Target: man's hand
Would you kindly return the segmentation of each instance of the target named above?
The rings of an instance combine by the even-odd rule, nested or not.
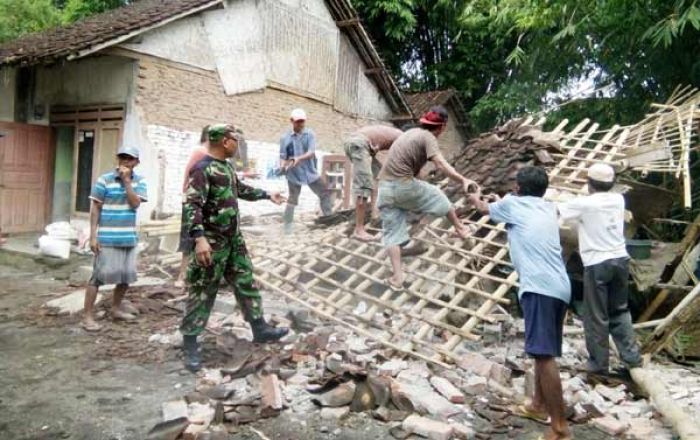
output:
[[[202,266],[209,267],[212,263],[212,249],[210,245],[205,237],[200,237],[196,239],[195,252],[197,262]]]
[[[119,166],[118,168],[118,172],[121,179],[124,183],[131,183],[132,173],[131,169],[125,166]]]
[[[470,179],[464,178],[462,183],[463,187],[463,191],[467,194],[478,193],[480,193],[480,188],[478,184],[474,181]]]
[[[288,164],[287,168],[289,169],[294,168],[298,165],[299,165],[299,161],[300,162],[298,158],[294,157],[295,158],[291,158],[289,163]]]
[[[282,194],[278,192],[274,192],[270,194],[270,200],[274,203],[278,205],[280,205],[286,202],[287,198],[281,195]]]
[[[100,252],[101,248],[101,247],[96,237],[90,237],[89,243],[91,251],[96,255]]]

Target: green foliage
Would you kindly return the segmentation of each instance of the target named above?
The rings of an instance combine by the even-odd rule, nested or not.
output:
[[[524,112],[551,109],[548,119],[594,117],[604,124],[623,123],[640,119],[651,101],[664,100],[678,84],[700,84],[700,0],[551,0],[545,1],[523,0],[358,0],[354,3],[401,84],[413,90],[454,87],[461,93],[471,113],[472,125],[479,131]],[[558,105],[573,98],[562,91],[581,78],[587,78],[594,90],[609,85],[609,94],[597,93],[559,108]]]
[[[59,25],[61,21],[60,11],[56,9],[51,0],[0,0],[0,42],[10,40],[26,33],[34,32]]]
[[[63,18],[65,22],[72,22],[88,16],[107,11],[124,5],[130,2],[127,0],[66,0],[63,12]]]
[[[127,4],[130,0],[0,0],[0,42],[9,41],[27,33],[36,32],[63,24],[69,23],[84,17],[109,10]]]

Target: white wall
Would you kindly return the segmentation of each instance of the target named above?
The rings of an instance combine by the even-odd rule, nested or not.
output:
[[[272,87],[281,88],[331,105],[343,113],[371,119],[389,119],[392,114],[390,107],[374,83],[365,76],[366,67],[354,48],[340,32],[323,0],[229,0],[225,7],[180,20],[147,33],[121,46],[127,49],[206,69],[216,69],[227,95],[236,95]]]
[[[13,68],[9,68],[0,68],[0,121],[8,121],[10,122],[14,120],[14,115],[16,76],[16,70]]]
[[[262,89],[266,86],[265,65],[265,56],[262,33],[263,29],[262,19],[255,2],[244,0],[237,0],[228,4],[227,8],[204,13],[204,20],[206,32],[216,61],[216,67],[227,94],[232,95]]]
[[[151,175],[146,175],[148,182],[152,189],[151,194],[157,207],[159,212],[167,214],[179,214],[181,210],[182,196],[182,186],[186,165],[193,150],[198,145],[200,133],[180,130],[158,125],[149,125],[146,130],[149,147],[157,154],[158,179]],[[255,164],[255,169],[262,178],[246,180],[246,184],[269,191],[288,192],[285,178],[272,176],[271,170],[279,166],[279,148],[278,144],[248,140],[248,156],[251,166]],[[251,202],[240,200],[241,215],[261,215],[282,212],[284,208],[265,201]],[[302,191],[298,211],[303,212],[312,212],[319,208],[318,198],[307,188]],[[319,165],[325,152],[318,151]]]
[[[127,43],[121,44],[121,47],[137,52],[151,55],[209,70],[215,69],[216,65],[205,29],[203,19],[201,15],[183,18],[168,25],[148,32]]]

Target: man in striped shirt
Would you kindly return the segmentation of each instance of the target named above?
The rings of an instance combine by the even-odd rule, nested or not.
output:
[[[136,230],[136,212],[142,201],[147,201],[147,189],[145,180],[133,170],[139,163],[139,151],[132,147],[122,147],[117,154],[118,164],[117,168],[99,177],[91,192],[90,233],[90,246],[95,255],[93,273],[86,290],[84,319],[82,325],[86,331],[96,331],[101,329],[94,316],[94,306],[99,286],[107,284],[115,284],[112,305],[112,317],[116,320],[134,320],[137,310],[126,301],[122,301],[129,285],[136,281],[136,259],[138,238]]]

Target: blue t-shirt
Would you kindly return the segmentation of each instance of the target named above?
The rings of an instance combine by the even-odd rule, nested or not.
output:
[[[492,220],[499,223],[506,223],[511,259],[519,275],[519,298],[525,291],[557,298],[569,304],[571,297],[571,288],[562,257],[557,212],[555,205],[539,197],[507,195],[503,200],[489,205],[489,215]]]
[[[129,205],[125,190],[121,179],[116,171],[111,171],[99,177],[92,190],[90,198],[102,203],[102,207],[98,225],[97,241],[102,245],[109,247],[133,247],[137,245],[138,239],[136,228],[136,210]],[[133,172],[131,185],[134,191],[143,201],[147,201],[147,189],[145,179]]]
[[[316,146],[316,141],[315,134],[310,129],[305,129],[298,134],[291,130],[284,135],[280,141],[280,159],[285,160],[300,156],[308,152],[315,152]],[[292,169],[288,170],[286,176],[289,181],[297,185],[308,185],[317,181],[320,177],[317,170],[316,158],[315,157],[303,161]]]

